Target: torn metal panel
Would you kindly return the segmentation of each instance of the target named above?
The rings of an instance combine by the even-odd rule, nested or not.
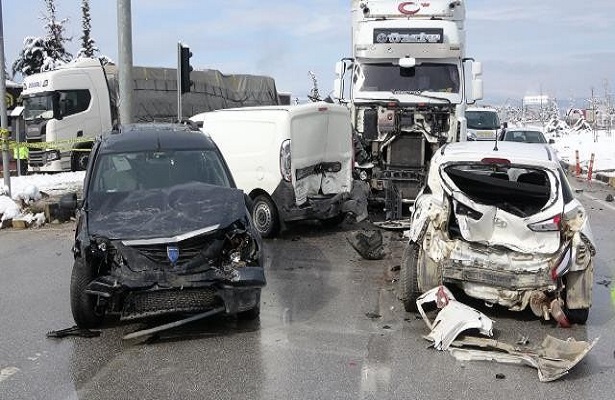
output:
[[[556,380],[567,374],[570,370],[580,362],[594,346],[598,342],[599,337],[590,342],[576,340],[571,338],[563,340],[547,335],[540,346],[534,348],[526,347],[518,347],[492,339],[472,337],[465,337],[453,342],[449,352],[459,361],[494,361],[502,363],[523,364],[537,368],[540,382],[547,382]],[[471,349],[461,348],[466,346],[479,349]]]
[[[433,342],[434,346],[437,350],[446,350],[459,334],[470,329],[478,329],[481,334],[488,336],[493,336],[493,321],[482,313],[466,305],[455,300],[451,292],[444,285],[433,289],[417,299],[417,308],[431,331],[425,338]],[[430,321],[425,312],[423,304],[435,302],[441,310],[438,314],[433,322]]]

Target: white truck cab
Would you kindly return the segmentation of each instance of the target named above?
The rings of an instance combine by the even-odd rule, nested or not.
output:
[[[291,106],[248,107],[213,111],[195,115],[190,119],[203,127],[202,131],[210,135],[218,146],[227,162],[238,187],[253,199],[253,221],[263,237],[276,236],[283,222],[310,219],[316,219],[327,222],[339,222],[343,219],[342,206],[352,188],[353,149],[350,119],[348,109],[343,106],[322,102]]]
[[[84,170],[87,165],[89,153],[94,137],[111,130],[111,108],[107,81],[99,60],[84,58],[75,60],[52,71],[32,75],[24,78],[24,88],[22,95],[25,110],[24,114],[27,141],[32,147],[29,154],[29,163],[31,170],[45,172],[68,170]]]

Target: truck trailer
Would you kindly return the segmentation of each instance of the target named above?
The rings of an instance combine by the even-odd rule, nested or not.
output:
[[[401,217],[402,204],[412,202],[425,182],[427,164],[437,148],[447,143],[466,139],[465,111],[467,104],[482,98],[482,64],[465,57],[465,5],[463,0],[434,0],[427,2],[414,2],[394,0],[352,0],[352,57],[343,59],[336,64],[334,99],[349,106],[356,143],[356,171],[359,178],[370,182],[372,199],[386,202],[387,218],[396,219]]]
[[[34,74],[24,79],[23,101],[27,143],[30,148],[29,161],[30,170],[48,172],[84,170],[87,165],[90,150],[96,137],[118,127],[122,122],[118,117],[119,96],[118,67],[111,64],[103,65],[99,59],[79,58],[52,71]],[[278,96],[273,78],[249,75],[225,75],[215,70],[194,71],[189,75],[193,85],[190,92],[182,96],[182,120],[198,113],[224,108],[278,104]],[[178,120],[177,103],[177,71],[171,68],[133,67],[133,109],[132,122],[172,122]]]

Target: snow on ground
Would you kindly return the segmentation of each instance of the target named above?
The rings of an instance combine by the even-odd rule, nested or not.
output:
[[[571,165],[575,164],[576,156],[575,154],[578,149],[580,164],[585,171],[588,167],[592,153],[594,156],[594,163],[593,168],[594,174],[599,173],[610,176],[615,176],[615,130],[610,133],[606,131],[596,131],[595,135],[592,131],[573,132],[552,138],[556,141],[552,146],[557,150],[560,158]]]
[[[82,189],[85,172],[80,172],[71,172],[51,174],[35,174],[23,176],[14,176],[10,178],[11,188],[10,192],[12,196],[8,197],[8,189],[4,185],[4,180],[0,181],[0,213],[2,216],[2,220],[12,219],[18,217],[23,217],[27,220],[37,216],[26,215],[21,214],[20,203],[22,201],[27,204],[32,201],[40,200],[42,196],[42,192],[50,196],[56,197],[66,193],[78,192]]]

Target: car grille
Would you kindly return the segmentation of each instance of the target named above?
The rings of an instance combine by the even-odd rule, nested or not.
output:
[[[209,247],[214,242],[215,238],[210,235],[200,236],[187,239],[173,245],[177,246],[179,249],[179,257],[176,264],[181,265],[197,256],[201,252]],[[172,244],[157,244],[153,245],[146,245],[130,246],[137,250],[151,260],[159,264],[167,264],[170,262],[167,254],[167,247]]]
[[[121,320],[130,320],[140,318],[173,313],[190,313],[204,311],[211,309],[222,302],[216,295],[216,290],[213,288],[203,288],[201,289],[171,290],[160,290],[145,292],[137,292],[129,293],[125,299],[121,315]]]

